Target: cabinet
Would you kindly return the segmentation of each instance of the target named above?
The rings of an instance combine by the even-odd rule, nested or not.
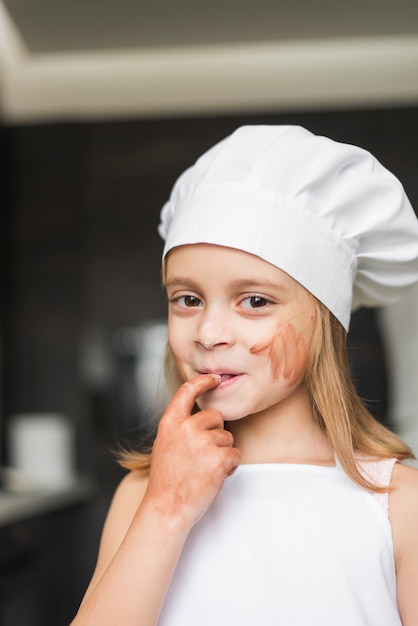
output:
[[[69,493],[26,498],[7,494],[0,495],[0,626],[68,626],[75,614],[93,567],[93,551],[97,550],[96,542],[89,539],[87,520],[94,501],[94,492],[91,487],[82,486]]]

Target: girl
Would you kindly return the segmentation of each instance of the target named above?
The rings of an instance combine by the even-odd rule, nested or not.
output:
[[[241,128],[206,153],[177,182],[161,216],[160,232],[166,241],[163,256],[163,276],[169,302],[167,370],[182,383],[161,419],[150,459],[127,453],[124,463],[132,471],[120,482],[105,524],[96,570],[73,625],[176,626],[416,626],[418,619],[418,471],[399,462],[414,456],[408,446],[373,419],[354,392],[344,351],[351,308],[390,303],[418,279],[418,222],[399,182],[366,151],[316,136],[299,127],[256,126]]]

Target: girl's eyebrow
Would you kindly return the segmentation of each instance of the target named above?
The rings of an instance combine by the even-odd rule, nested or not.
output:
[[[167,290],[168,287],[179,286],[186,286],[191,288],[196,289],[199,287],[198,283],[189,277],[182,277],[180,276],[164,282],[164,286]]]
[[[287,292],[288,288],[283,283],[255,278],[246,278],[242,279],[238,279],[231,281],[230,285],[233,289],[240,290],[248,290],[271,289]],[[179,285],[186,286],[195,290],[198,290],[201,285],[197,282],[189,277],[183,277],[179,276],[165,282],[165,288],[174,287]]]
[[[289,291],[283,283],[257,278],[246,278],[244,279],[238,279],[231,282],[231,286],[238,289],[251,289],[256,290],[262,288],[272,289],[276,290],[285,291]]]

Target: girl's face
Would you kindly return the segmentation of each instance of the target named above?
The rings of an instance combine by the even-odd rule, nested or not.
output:
[[[313,329],[316,308],[313,296],[286,273],[258,257],[235,249],[205,244],[183,245],[169,252],[166,269],[166,286],[169,303],[169,345],[183,379],[190,379],[202,373],[216,373],[222,375],[221,384],[198,399],[199,408],[214,408],[221,411],[225,420],[235,420],[264,411],[273,411],[282,403],[300,395]]]

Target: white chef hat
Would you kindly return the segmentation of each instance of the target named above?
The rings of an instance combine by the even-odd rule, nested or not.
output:
[[[186,244],[207,243],[235,248],[258,256],[289,274],[321,301],[348,330],[351,310],[363,306],[379,306],[391,303],[401,295],[404,288],[418,280],[418,221],[400,182],[368,152],[360,148],[314,135],[300,126],[256,126],[241,127],[201,156],[196,163],[179,177],[167,202],[161,212],[160,235],[166,240],[162,258],[174,247]]]

